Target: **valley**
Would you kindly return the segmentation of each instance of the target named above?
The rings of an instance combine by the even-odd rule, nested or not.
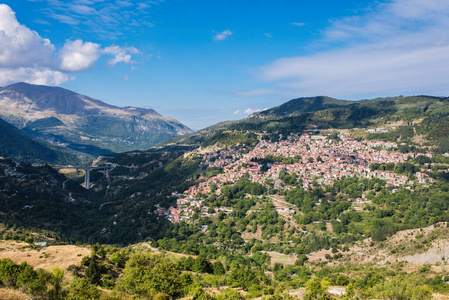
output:
[[[165,142],[146,150],[112,154],[95,162],[100,167],[115,166],[107,171],[90,170],[90,189],[82,188],[83,173],[59,172],[47,165],[19,162],[9,159],[0,159],[0,203],[2,215],[2,245],[0,271],[8,266],[18,271],[42,268],[46,271],[31,271],[33,284],[44,281],[39,291],[24,287],[25,282],[2,283],[38,298],[97,299],[130,299],[134,297],[150,299],[398,299],[405,294],[407,299],[443,299],[449,292],[446,264],[449,212],[449,149],[444,132],[449,110],[446,98],[419,96],[345,102],[323,97],[294,99],[283,106],[257,113],[245,119],[221,124]],[[59,256],[65,252],[70,265],[61,264]],[[31,267],[14,267],[24,260]],[[61,270],[65,279],[55,285]],[[34,244],[46,242],[44,249]]]

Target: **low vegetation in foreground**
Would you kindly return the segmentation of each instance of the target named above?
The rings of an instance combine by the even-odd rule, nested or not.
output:
[[[95,244],[90,247],[90,254],[79,258],[79,263],[70,265],[65,268],[49,267],[45,270],[37,268],[26,262],[15,262],[8,258],[0,259],[0,295],[11,295],[13,289],[17,293],[14,299],[78,299],[327,299],[436,299],[444,299],[442,294],[449,292],[447,284],[446,269],[444,264],[410,264],[404,261],[397,261],[380,265],[371,263],[363,264],[344,263],[336,264],[323,261],[309,262],[307,256],[296,257],[291,263],[273,263],[275,257],[255,251],[245,254],[241,252],[229,252],[214,259],[207,259],[201,255],[195,256],[162,251],[156,242],[143,243],[123,248]],[[46,248],[22,243],[19,252],[38,251],[42,253],[41,264],[46,258]],[[59,256],[65,256],[64,249],[61,247]],[[7,244],[3,243],[3,251],[7,251]],[[79,253],[87,249],[79,247]],[[36,266],[40,262],[32,261]]]

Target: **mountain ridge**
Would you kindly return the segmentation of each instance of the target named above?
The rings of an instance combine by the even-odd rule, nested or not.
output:
[[[100,148],[115,152],[122,152],[134,150],[144,150],[166,139],[193,132],[189,128],[173,118],[163,116],[152,109],[133,107],[117,107],[96,99],[91,98],[60,87],[52,87],[22,83],[17,83],[0,89],[0,117],[20,129],[26,128],[28,124],[50,118],[57,120],[58,126],[35,127],[27,132],[30,136],[53,143],[62,144],[69,148],[74,144],[78,144]],[[99,153],[88,153],[96,155]]]

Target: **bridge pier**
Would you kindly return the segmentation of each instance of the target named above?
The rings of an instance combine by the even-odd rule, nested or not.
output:
[[[85,180],[84,187],[87,189],[91,188],[90,187],[90,169],[86,168],[85,170],[84,168],[85,174]]]

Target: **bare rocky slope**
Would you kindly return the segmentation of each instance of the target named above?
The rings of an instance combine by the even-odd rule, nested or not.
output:
[[[111,152],[120,152],[147,149],[158,143],[176,136],[193,132],[189,128],[174,119],[163,116],[152,109],[147,109],[132,107],[117,107],[89,97],[62,88],[34,85],[23,83],[18,83],[0,89],[0,117],[22,130],[30,136],[73,149],[95,155]]]

